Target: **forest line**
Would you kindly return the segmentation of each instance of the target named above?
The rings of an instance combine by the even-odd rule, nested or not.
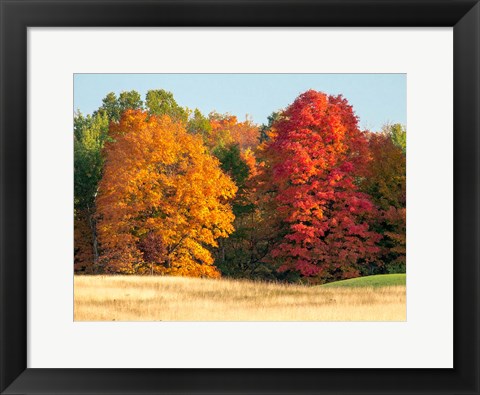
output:
[[[381,132],[360,131],[354,111],[345,98],[311,90],[300,95],[286,108],[272,113],[267,124],[259,126],[248,120],[240,121],[233,115],[213,112],[206,116],[199,111],[180,107],[170,92],[162,90],[150,90],[143,101],[137,91],[107,94],[97,112],[87,116],[77,113],[74,120],[75,174],[75,226],[74,267],[76,273],[158,274],[216,278],[222,276],[293,282],[322,283],[365,275],[406,272],[406,131],[403,125],[386,125]]]

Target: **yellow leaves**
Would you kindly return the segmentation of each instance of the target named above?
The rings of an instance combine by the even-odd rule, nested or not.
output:
[[[102,256],[113,271],[133,270],[196,276],[218,276],[218,270],[205,268],[213,264],[213,258],[204,245],[217,246],[216,239],[232,233],[234,216],[228,201],[235,196],[237,188],[230,178],[221,171],[218,160],[207,153],[200,137],[188,134],[182,123],[174,122],[168,117],[149,116],[138,110],[125,112],[119,123],[112,124],[110,132],[116,139],[116,143],[109,143],[105,149],[106,163],[97,198],[97,210],[99,221],[99,237],[103,250]]]

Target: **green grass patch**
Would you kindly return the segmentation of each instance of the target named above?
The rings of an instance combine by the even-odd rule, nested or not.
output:
[[[391,286],[406,285],[406,273],[400,274],[392,274],[378,275],[368,276],[345,280],[328,283],[320,286],[323,287],[382,287]]]

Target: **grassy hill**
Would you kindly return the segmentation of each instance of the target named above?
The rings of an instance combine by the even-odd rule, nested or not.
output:
[[[368,276],[357,278],[333,282],[326,284],[322,285],[321,287],[375,287],[401,286],[406,286],[406,274],[404,273],[402,274],[392,274],[378,275]]]

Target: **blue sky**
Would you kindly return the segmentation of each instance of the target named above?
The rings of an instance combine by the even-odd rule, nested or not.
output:
[[[205,115],[214,110],[221,113],[230,113],[243,120],[247,113],[257,124],[266,123],[269,114],[290,104],[301,93],[309,89],[313,89],[330,94],[342,94],[353,107],[360,120],[359,124],[361,128],[377,131],[386,123],[401,123],[406,125],[407,118],[406,109],[406,74],[74,74],[74,109],[89,115],[100,106],[103,97],[110,92],[114,92],[118,95],[121,91],[136,90],[145,98],[146,92],[151,89],[164,89],[172,92],[179,105],[191,108],[197,108]]]

